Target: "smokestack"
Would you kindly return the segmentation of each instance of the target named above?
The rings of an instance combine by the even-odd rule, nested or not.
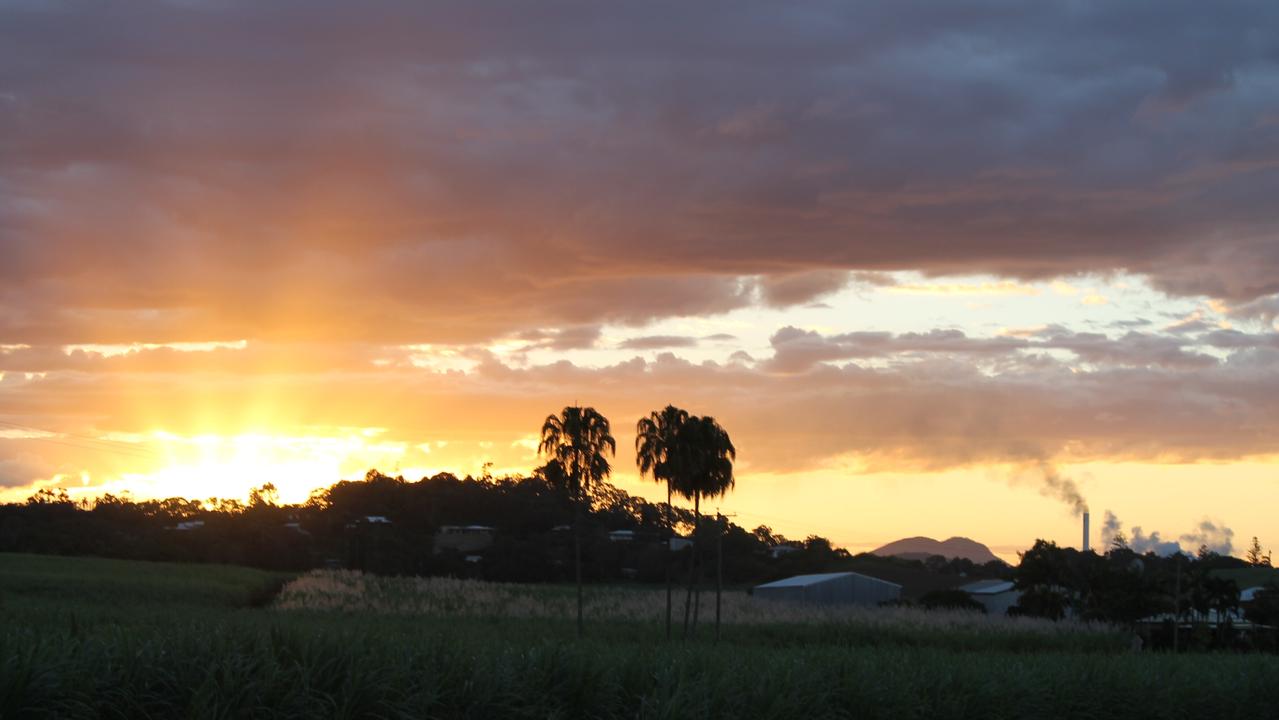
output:
[[[1089,514],[1086,510],[1082,515],[1083,519],[1083,539],[1081,548],[1083,552],[1088,552],[1090,549],[1090,527],[1089,529],[1090,519]]]

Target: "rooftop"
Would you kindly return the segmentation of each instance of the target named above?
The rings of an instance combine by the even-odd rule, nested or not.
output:
[[[1012,591],[1016,588],[1012,581],[993,579],[978,581],[961,586],[958,589],[969,594],[984,595],[998,594]]]

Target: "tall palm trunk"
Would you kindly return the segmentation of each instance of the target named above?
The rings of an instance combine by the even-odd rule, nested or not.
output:
[[[664,549],[664,558],[666,589],[665,628],[667,641],[671,639],[672,625],[672,606],[673,584],[671,568],[671,556],[673,536],[672,490],[669,480],[667,484],[666,527],[667,532],[666,545]]]
[[[687,590],[684,617],[684,637],[687,638],[691,635],[690,620],[696,575],[696,571],[701,567],[698,559],[699,549],[700,521],[700,493],[694,493],[695,521],[691,545],[692,553],[690,560],[688,588]]]
[[[699,546],[696,567],[696,576],[693,603],[692,628],[695,633],[699,621],[700,611],[700,597],[704,579],[705,571],[705,565],[703,562],[704,548]]]
[[[581,503],[580,498],[574,505],[574,542],[577,612],[577,635],[580,639],[584,634],[583,591],[582,574],[581,541]]]

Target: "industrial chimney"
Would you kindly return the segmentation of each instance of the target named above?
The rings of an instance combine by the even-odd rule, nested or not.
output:
[[[1090,520],[1089,514],[1086,510],[1083,514],[1083,539],[1081,548],[1083,552],[1088,552],[1090,549],[1090,530],[1089,526]]]

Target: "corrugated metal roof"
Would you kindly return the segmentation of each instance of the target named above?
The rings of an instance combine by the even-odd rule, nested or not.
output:
[[[852,572],[829,573],[804,575],[795,576],[756,586],[758,588],[806,587],[839,578],[854,576],[899,588],[898,584],[858,573]]]
[[[970,594],[997,594],[1014,590],[1015,586],[1012,581],[999,580],[995,579],[978,581],[961,586],[959,590],[963,591]]]

